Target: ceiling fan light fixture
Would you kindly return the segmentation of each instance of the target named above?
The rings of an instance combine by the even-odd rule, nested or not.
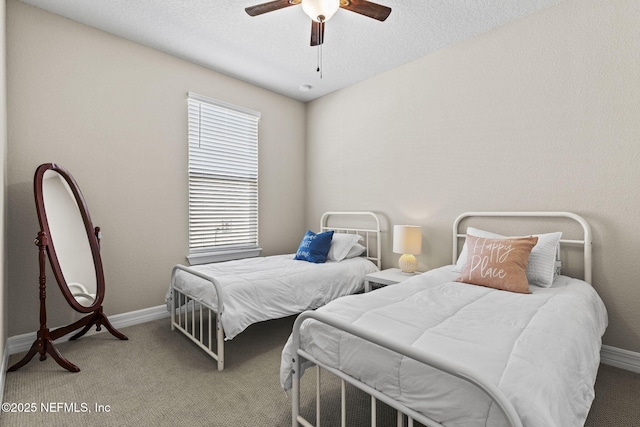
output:
[[[340,7],[340,0],[302,0],[302,7],[305,13],[313,20],[317,22],[326,22],[331,18]]]

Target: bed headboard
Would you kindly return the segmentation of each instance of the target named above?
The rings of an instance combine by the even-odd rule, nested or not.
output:
[[[563,218],[571,220],[580,225],[582,232],[582,239],[560,239],[560,245],[578,245],[583,247],[583,273],[585,282],[591,283],[592,279],[592,241],[591,228],[584,218],[576,214],[569,212],[530,211],[508,212],[496,211],[498,212],[468,212],[461,215],[454,221],[453,228],[453,263],[457,261],[459,241],[463,241],[466,236],[465,229],[461,233],[460,227],[463,220],[481,217],[489,218],[510,217],[510,218],[519,217],[531,219],[536,218],[541,218],[552,219]],[[539,232],[534,230],[532,234],[536,234]]]
[[[362,236],[366,250],[364,256],[381,268],[381,232],[380,221],[377,215],[373,212],[361,211],[342,211],[338,212],[326,212],[322,215],[320,223],[320,232],[331,230],[340,233],[345,233],[358,234]]]

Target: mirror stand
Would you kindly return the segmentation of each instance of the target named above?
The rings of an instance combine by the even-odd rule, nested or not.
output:
[[[56,331],[50,332],[46,324],[46,285],[45,266],[47,239],[46,233],[40,232],[35,240],[35,244],[39,246],[39,264],[40,268],[39,285],[40,311],[40,327],[37,333],[37,337],[27,354],[20,361],[9,368],[8,372],[15,371],[29,362],[36,353],[40,353],[40,361],[45,360],[48,352],[57,363],[66,369],[72,372],[79,372],[80,369],[61,355],[54,345],[53,341],[58,337]]]
[[[39,282],[40,316],[40,327],[37,333],[37,337],[27,354],[18,362],[10,367],[7,371],[10,372],[15,371],[25,365],[34,357],[36,353],[40,354],[40,361],[46,360],[48,353],[62,367],[71,372],[79,372],[80,368],[66,359],[55,347],[54,342],[57,339],[84,326],[82,330],[70,338],[71,341],[81,337],[95,325],[98,332],[103,325],[113,335],[121,340],[128,340],[128,337],[115,329],[104,314],[102,306],[99,306],[95,311],[79,320],[67,326],[50,331],[47,326],[46,305],[46,277],[45,270],[46,252],[45,252],[48,242],[47,233],[40,231],[34,243],[39,247],[39,265],[40,269]]]

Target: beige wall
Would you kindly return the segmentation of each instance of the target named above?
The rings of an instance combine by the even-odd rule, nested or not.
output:
[[[9,0],[7,13],[9,136],[7,162],[9,285],[9,336],[37,329],[37,251],[32,241],[38,230],[32,194],[32,175],[38,164],[55,160],[70,169],[80,184],[94,220],[104,230],[103,253],[107,283],[105,306],[108,315],[162,304],[171,266],[186,259],[186,148],[185,95],[188,90],[260,111],[261,243],[267,254],[295,249],[304,226],[315,227],[322,211],[338,209],[367,209],[383,213],[387,227],[402,222],[424,225],[425,248],[419,259],[422,270],[450,262],[449,225],[459,213],[469,210],[568,210],[582,214],[590,220],[594,233],[594,284],[611,312],[605,344],[640,352],[640,292],[637,287],[640,228],[637,224],[640,152],[640,89],[636,74],[640,68],[637,1],[568,0],[529,17],[421,59],[307,105],[305,150],[305,105],[18,2]],[[51,283],[49,295],[50,327],[67,322],[70,312]],[[391,235],[385,234],[385,267],[395,266],[397,257],[391,253]],[[307,215],[300,209],[306,199]]]
[[[569,210],[587,217],[594,231],[594,284],[609,310],[610,322],[604,344],[640,352],[640,245],[640,228],[638,224],[640,177],[640,32],[640,8],[637,0],[568,0],[546,10],[312,102],[308,105],[307,152],[307,225],[315,224],[322,211],[330,209],[367,209],[383,213],[388,225],[406,223],[423,225],[425,249],[419,260],[421,270],[451,263],[450,226],[458,214],[471,210]],[[385,233],[384,267],[397,266],[397,255],[391,254],[391,235]]]
[[[2,181],[0,185],[0,356],[4,354],[5,343],[8,336],[8,308],[8,299],[7,295],[8,291],[6,237],[7,224],[6,217],[6,177],[7,137],[6,120],[7,116],[6,101],[6,56],[5,43],[6,25],[5,21],[6,7],[6,1],[0,0],[0,180]]]
[[[187,156],[186,93],[190,91],[261,112],[259,172],[260,186],[260,243],[266,255],[295,250],[304,227],[304,209],[305,105],[301,103],[13,0],[9,0],[7,6],[8,103],[9,107],[8,172],[9,336],[34,331],[38,328],[38,286],[37,247],[32,243],[39,230],[32,189],[33,175],[38,164],[57,161],[74,175],[84,195],[94,223],[103,229],[102,253],[107,286],[104,307],[108,316],[163,304],[172,265],[187,262]],[[50,273],[48,291],[49,327],[60,326],[77,317],[64,302]]]

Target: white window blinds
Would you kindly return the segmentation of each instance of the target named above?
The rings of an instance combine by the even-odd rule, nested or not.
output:
[[[191,93],[188,93],[189,195],[189,255],[206,253],[243,251],[258,248],[258,124],[260,113],[227,104]]]

